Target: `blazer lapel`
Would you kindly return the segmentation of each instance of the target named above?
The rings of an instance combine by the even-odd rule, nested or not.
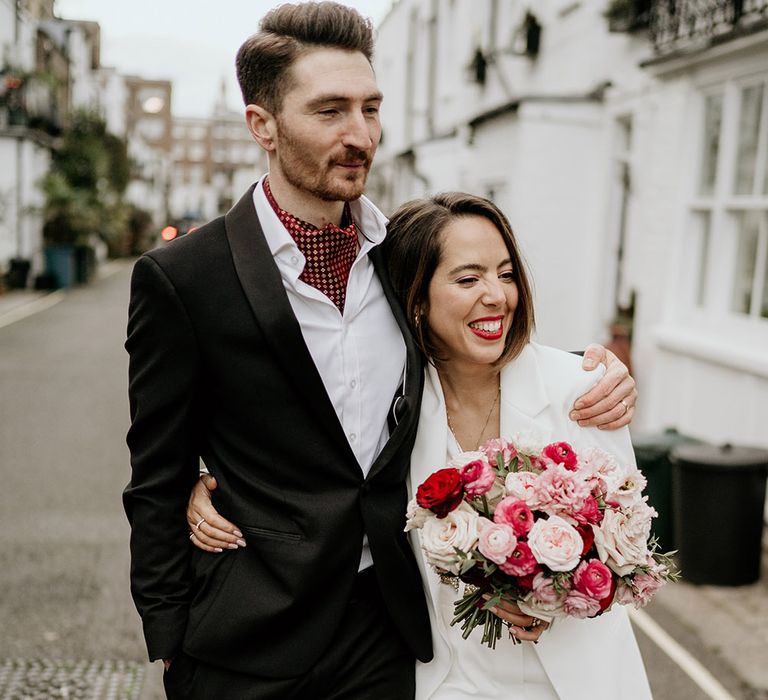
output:
[[[265,340],[271,347],[277,364],[282,366],[285,375],[293,385],[299,401],[310,403],[314,417],[322,424],[326,433],[356,461],[315,364],[307,347],[298,321],[293,312],[279,272],[265,238],[253,204],[253,185],[225,216],[225,228],[237,276]]]
[[[501,436],[510,439],[521,433],[527,433],[551,435],[551,427],[542,418],[541,414],[551,404],[532,345],[528,344],[514,360],[504,367],[501,373]]]

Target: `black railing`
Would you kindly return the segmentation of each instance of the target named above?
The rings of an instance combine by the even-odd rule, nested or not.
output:
[[[651,4],[650,23],[650,36],[656,53],[662,55],[674,52],[708,46],[714,43],[737,37],[768,25],[768,0],[653,0]]]

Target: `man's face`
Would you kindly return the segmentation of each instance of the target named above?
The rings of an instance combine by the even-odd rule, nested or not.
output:
[[[276,116],[277,134],[275,141],[275,157],[269,169],[278,168],[287,182],[296,189],[325,201],[352,201],[363,193],[366,180],[381,134],[379,111],[382,97],[377,87],[372,69],[363,53],[330,48],[313,49],[298,59],[291,68],[292,86],[285,94],[280,111]]]

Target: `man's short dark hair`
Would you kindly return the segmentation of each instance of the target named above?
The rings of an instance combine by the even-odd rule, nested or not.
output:
[[[258,104],[275,115],[281,110],[283,97],[292,85],[291,66],[301,55],[314,48],[326,47],[361,52],[370,63],[373,55],[374,35],[372,21],[360,15],[355,9],[331,1],[281,5],[267,13],[261,21],[258,32],[245,41],[238,51],[236,59],[237,76],[245,104]]]

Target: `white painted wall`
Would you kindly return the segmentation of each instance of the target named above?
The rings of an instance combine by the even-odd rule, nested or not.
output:
[[[369,187],[387,212],[407,198],[447,189],[461,189],[492,196],[509,217],[524,247],[535,280],[539,339],[569,349],[607,339],[606,327],[614,312],[616,298],[624,305],[636,294],[632,367],[641,394],[633,429],[645,432],[669,427],[709,440],[768,446],[768,320],[735,318],[726,314],[691,310],[694,256],[689,210],[691,194],[697,173],[701,134],[701,88],[713,80],[765,71],[768,61],[768,35],[753,36],[748,47],[731,42],[710,52],[709,59],[664,70],[640,67],[653,53],[645,35],[609,34],[602,0],[545,0],[530,4],[499,1],[495,32],[496,47],[507,47],[528,6],[543,26],[540,56],[535,60],[499,53],[484,88],[467,81],[467,68],[474,49],[490,42],[489,0],[400,0],[380,25],[375,68],[385,98],[382,115],[384,133]],[[627,163],[631,177],[625,229],[624,260],[618,271],[620,163]],[[438,34],[432,108],[429,99],[429,28],[436,7]],[[517,99],[520,107],[482,124],[473,132],[466,125],[474,116]],[[582,94],[604,85],[603,102],[571,102],[540,99]],[[628,149],[620,143],[625,122],[632,122]]]

